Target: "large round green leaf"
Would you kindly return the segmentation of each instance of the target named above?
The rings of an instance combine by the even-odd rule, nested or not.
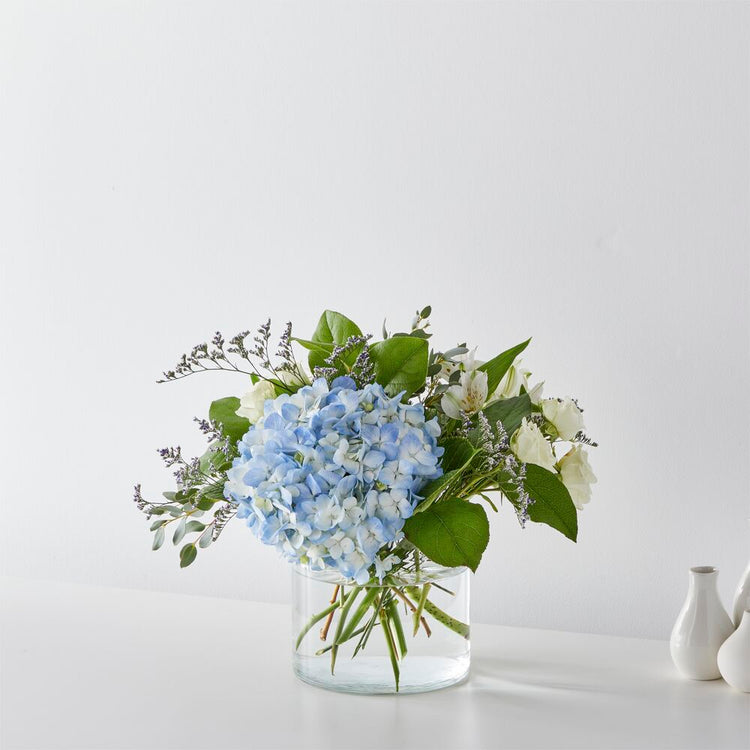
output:
[[[387,393],[393,396],[405,390],[405,398],[424,385],[427,376],[428,356],[428,345],[426,340],[408,336],[390,338],[371,345],[369,349],[371,358],[374,365],[376,382],[382,385]]]
[[[422,513],[416,514],[407,520],[404,529],[405,537],[430,559],[439,564],[450,567],[467,566],[475,572],[489,540],[489,524],[484,507],[456,498],[450,498],[436,503]]]

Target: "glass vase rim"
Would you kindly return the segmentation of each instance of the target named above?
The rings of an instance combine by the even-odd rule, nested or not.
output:
[[[424,561],[419,570],[397,571],[392,574],[387,574],[383,581],[370,580],[363,584],[357,584],[353,578],[346,577],[337,570],[328,569],[316,570],[303,563],[293,563],[292,568],[294,574],[319,582],[333,585],[354,586],[359,585],[364,588],[388,588],[395,583],[399,585],[422,585],[427,583],[438,582],[464,574],[470,569],[466,566],[452,567],[443,566],[431,561]]]

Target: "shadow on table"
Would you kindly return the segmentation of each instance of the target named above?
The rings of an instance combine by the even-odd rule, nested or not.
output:
[[[472,690],[486,690],[517,695],[521,692],[566,693],[617,693],[621,691],[612,685],[617,683],[611,667],[607,666],[545,664],[517,659],[510,659],[480,656],[472,658],[471,677]]]

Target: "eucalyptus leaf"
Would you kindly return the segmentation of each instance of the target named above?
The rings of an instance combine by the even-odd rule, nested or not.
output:
[[[150,529],[152,531],[154,531],[167,523],[167,519],[162,519],[155,521],[151,524]]]
[[[187,522],[186,527],[186,533],[196,532],[198,531],[202,531],[206,528],[206,524],[196,520],[191,520]]]
[[[183,568],[189,566],[196,558],[197,554],[197,550],[194,544],[190,543],[183,546],[180,552],[180,567]]]
[[[183,516],[177,521],[175,529],[173,534],[172,541],[174,545],[177,545],[183,538],[186,532],[187,517]]]
[[[165,539],[165,531],[163,526],[157,529],[153,539],[152,550],[158,550],[162,545]]]
[[[214,527],[212,522],[205,530],[198,539],[197,545],[202,549],[206,548],[212,543],[213,539],[213,533]]]
[[[482,506],[456,498],[449,498],[436,503],[426,510],[407,519],[404,528],[405,537],[430,559],[439,564],[449,567],[467,566],[474,572],[480,562],[489,540],[489,522],[485,511]]]

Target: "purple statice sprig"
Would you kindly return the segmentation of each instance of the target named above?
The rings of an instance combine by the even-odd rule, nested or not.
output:
[[[247,330],[241,331],[227,341],[221,332],[217,331],[209,343],[204,342],[196,345],[187,353],[183,354],[177,363],[172,369],[164,371],[159,383],[171,382],[200,372],[221,371],[240,373],[272,382],[277,389],[292,392],[297,389],[287,384],[290,379],[282,377],[281,373],[289,373],[292,380],[302,383],[307,381],[302,369],[296,359],[291,345],[292,337],[292,323],[287,323],[279,341],[275,358],[271,352],[271,320],[269,319],[258,327],[254,334]]]

